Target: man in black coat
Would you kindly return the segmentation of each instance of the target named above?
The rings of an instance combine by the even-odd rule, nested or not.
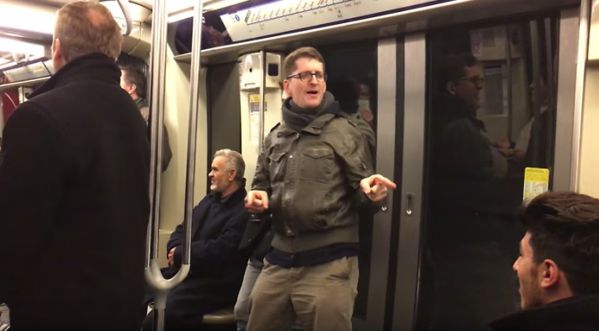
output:
[[[131,330],[141,327],[139,312],[143,303],[145,240],[149,208],[148,190],[149,148],[145,124],[133,101],[119,86],[120,71],[114,60],[120,53],[122,38],[120,28],[108,10],[100,4],[80,1],[67,4],[58,13],[52,48],[52,58],[56,72],[51,79],[33,93],[30,100],[21,105],[7,123],[2,147],[3,159],[0,169],[0,259],[3,268],[0,274],[0,301],[5,301],[10,307],[12,329],[78,329],[108,329]]]
[[[206,327],[201,324],[203,315],[234,304],[242,281],[250,250],[238,250],[239,245],[249,217],[244,206],[245,191],[243,174],[245,169],[245,163],[239,153],[228,149],[216,151],[209,174],[211,192],[194,208],[192,216],[191,253],[191,269],[187,278],[170,292],[167,298],[165,318],[165,328],[171,330],[199,330]],[[179,225],[172,234],[167,246],[169,268],[163,271],[166,277],[172,277],[181,266],[183,251],[183,238],[185,234],[183,226]],[[144,329],[151,330],[154,314],[150,312],[144,323]]]
[[[547,192],[533,199],[523,212],[522,220],[526,228],[526,232],[520,243],[520,255],[512,266],[518,277],[522,311],[516,313],[491,323],[492,327],[497,330],[599,330],[599,200],[585,195],[571,192]]]

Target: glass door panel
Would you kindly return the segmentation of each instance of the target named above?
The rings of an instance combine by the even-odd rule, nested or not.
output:
[[[522,201],[524,172],[526,167],[539,167],[552,171],[555,130],[555,77],[557,21],[555,17],[540,17],[494,25],[466,27],[462,26],[429,33],[427,39],[427,146],[424,217],[421,245],[420,277],[416,329],[477,329],[486,329],[489,322],[515,310],[519,303],[516,279],[511,266],[518,253],[518,243],[522,233],[517,217],[517,211]]]

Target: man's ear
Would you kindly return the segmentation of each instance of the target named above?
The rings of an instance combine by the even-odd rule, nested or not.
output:
[[[136,84],[132,83],[131,83],[127,89],[127,91],[130,95],[137,91],[137,87]]]
[[[288,79],[285,79],[283,82],[283,90],[287,96],[287,97],[291,97],[291,93],[289,85],[290,83]]]
[[[449,94],[455,95],[456,93],[456,83],[452,81],[446,83],[446,89]]]
[[[236,174],[236,170],[232,169],[233,170],[230,170],[227,178],[229,182],[233,182],[235,180]]]
[[[60,39],[56,38],[55,37],[52,47],[52,58],[55,69],[56,70],[60,69],[65,64],[64,53],[63,55]]]
[[[560,279],[564,276],[560,274],[560,270],[557,264],[553,260],[549,259],[545,259],[539,266],[540,270],[539,271],[539,283],[541,287],[547,289],[556,286],[560,281],[564,281],[566,279]]]

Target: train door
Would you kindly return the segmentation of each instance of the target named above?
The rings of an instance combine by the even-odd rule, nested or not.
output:
[[[575,69],[566,59],[575,57],[576,51],[564,37],[566,32],[576,35],[577,10],[565,10],[489,23],[454,26],[405,36],[405,100],[403,153],[402,174],[401,204],[396,282],[393,311],[392,329],[447,330],[488,329],[488,323],[517,309],[519,305],[518,284],[511,265],[518,255],[518,243],[523,233],[517,216],[523,197],[550,188],[569,189],[570,167],[565,165],[570,155],[559,152],[571,142],[572,99],[565,95],[574,88],[574,81],[563,72]]]

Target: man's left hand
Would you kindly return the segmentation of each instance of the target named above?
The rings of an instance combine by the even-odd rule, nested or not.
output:
[[[375,174],[360,180],[360,187],[362,191],[370,200],[374,202],[378,202],[383,200],[387,197],[387,193],[388,189],[396,189],[396,184],[392,181],[385,177],[379,174]]]

